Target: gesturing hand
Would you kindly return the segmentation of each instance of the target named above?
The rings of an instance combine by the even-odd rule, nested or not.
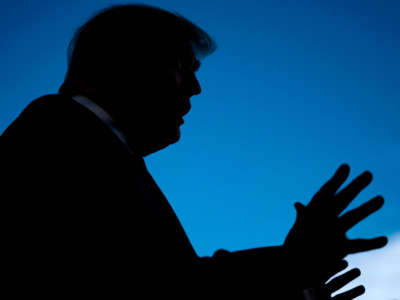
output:
[[[365,292],[364,286],[358,286],[346,291],[336,295],[335,297],[331,295],[336,292],[359,276],[361,274],[359,269],[355,268],[348,271],[341,275],[334,278],[327,283],[322,286],[323,287],[317,288],[307,289],[303,291],[303,295],[305,300],[351,300],[361,295]]]
[[[299,273],[306,276],[302,279],[321,283],[331,276],[332,267],[348,254],[366,251],[383,247],[387,242],[387,237],[379,237],[371,239],[359,239],[351,240],[346,237],[346,232],[361,221],[383,206],[383,197],[378,196],[368,201],[359,207],[348,212],[339,217],[341,213],[362,190],[372,182],[372,174],[367,171],[363,173],[355,179],[347,186],[338,192],[338,190],[348,177],[351,168],[346,164],[342,164],[334,175],[314,196],[307,206],[296,203],[297,216],[296,221],[285,240],[284,246],[290,253],[294,267],[298,269]]]

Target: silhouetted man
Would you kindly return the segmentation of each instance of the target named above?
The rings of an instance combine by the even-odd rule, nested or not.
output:
[[[346,266],[343,258],[348,254],[384,247],[387,238],[349,241],[345,234],[347,230],[383,205],[383,197],[377,197],[339,218],[337,217],[372,179],[370,172],[364,173],[341,191],[337,192],[348,176],[350,167],[343,165],[306,206],[297,203],[298,218],[283,245],[235,252],[219,250],[211,257],[198,257],[171,207],[146,168],[143,157],[177,142],[180,137],[179,128],[190,109],[190,97],[201,92],[195,73],[202,59],[216,49],[215,43],[205,31],[179,15],[145,5],[119,5],[102,11],[78,29],[70,44],[68,72],[58,94],[43,96],[31,102],[2,135],[2,172],[8,176],[1,187],[8,196],[2,203],[2,212],[5,223],[2,248],[7,252],[3,269],[15,291],[44,296],[81,295],[96,297],[120,293],[131,296],[141,292],[193,297],[199,294],[214,296],[263,294],[274,299],[301,299],[303,290],[314,287],[325,291],[327,296],[341,284],[326,286],[325,281]],[[349,292],[343,299],[351,299],[363,292],[358,289]],[[354,277],[354,270],[342,283]],[[189,287],[190,294],[183,293]]]

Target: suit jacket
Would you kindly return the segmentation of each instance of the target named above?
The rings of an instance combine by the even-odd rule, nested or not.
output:
[[[186,295],[183,288],[190,288],[191,293],[220,293],[225,295],[241,287],[247,292],[260,286],[272,295],[274,290],[281,290],[283,285],[291,285],[283,260],[283,248],[274,247],[235,252],[219,250],[211,257],[198,257],[170,205],[148,171],[142,158],[131,154],[112,131],[92,112],[67,96],[55,94],[43,96],[31,102],[19,116],[6,130],[1,137],[2,181],[2,217],[5,222],[2,241],[4,251],[2,272],[7,276],[11,285],[18,284],[16,291],[35,291],[42,293],[103,295],[109,293],[134,294],[140,292],[159,292],[161,285],[165,293]],[[261,271],[263,276],[253,275]]]

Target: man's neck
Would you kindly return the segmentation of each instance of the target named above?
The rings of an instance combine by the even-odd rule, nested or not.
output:
[[[150,154],[160,150],[166,146],[154,149],[150,148],[146,149],[145,147],[137,147],[137,145],[140,141],[144,141],[146,139],[140,138],[140,132],[136,131],[141,129],[139,125],[133,125],[134,119],[130,113],[128,118],[128,115],[124,110],[118,107],[118,101],[124,97],[117,94],[107,96],[103,95],[99,95],[95,93],[87,93],[84,92],[80,94],[89,99],[108,113],[116,127],[122,132],[126,140],[130,147],[134,148],[134,152],[141,157],[144,157]],[[147,145],[147,142],[141,142],[142,146]],[[136,127],[136,130],[131,129]]]

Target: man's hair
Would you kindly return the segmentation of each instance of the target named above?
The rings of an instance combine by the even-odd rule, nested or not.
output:
[[[216,49],[216,43],[205,31],[181,15],[148,5],[140,4],[129,4],[125,5],[115,5],[102,10],[93,16],[84,24],[77,29],[68,46],[68,69],[63,83],[59,89],[59,93],[69,95],[80,93],[82,80],[98,86],[107,86],[111,88],[126,85],[134,86],[136,80],[139,82],[153,71],[175,63],[184,42],[189,42],[193,49],[195,56],[199,60],[213,53]]]

